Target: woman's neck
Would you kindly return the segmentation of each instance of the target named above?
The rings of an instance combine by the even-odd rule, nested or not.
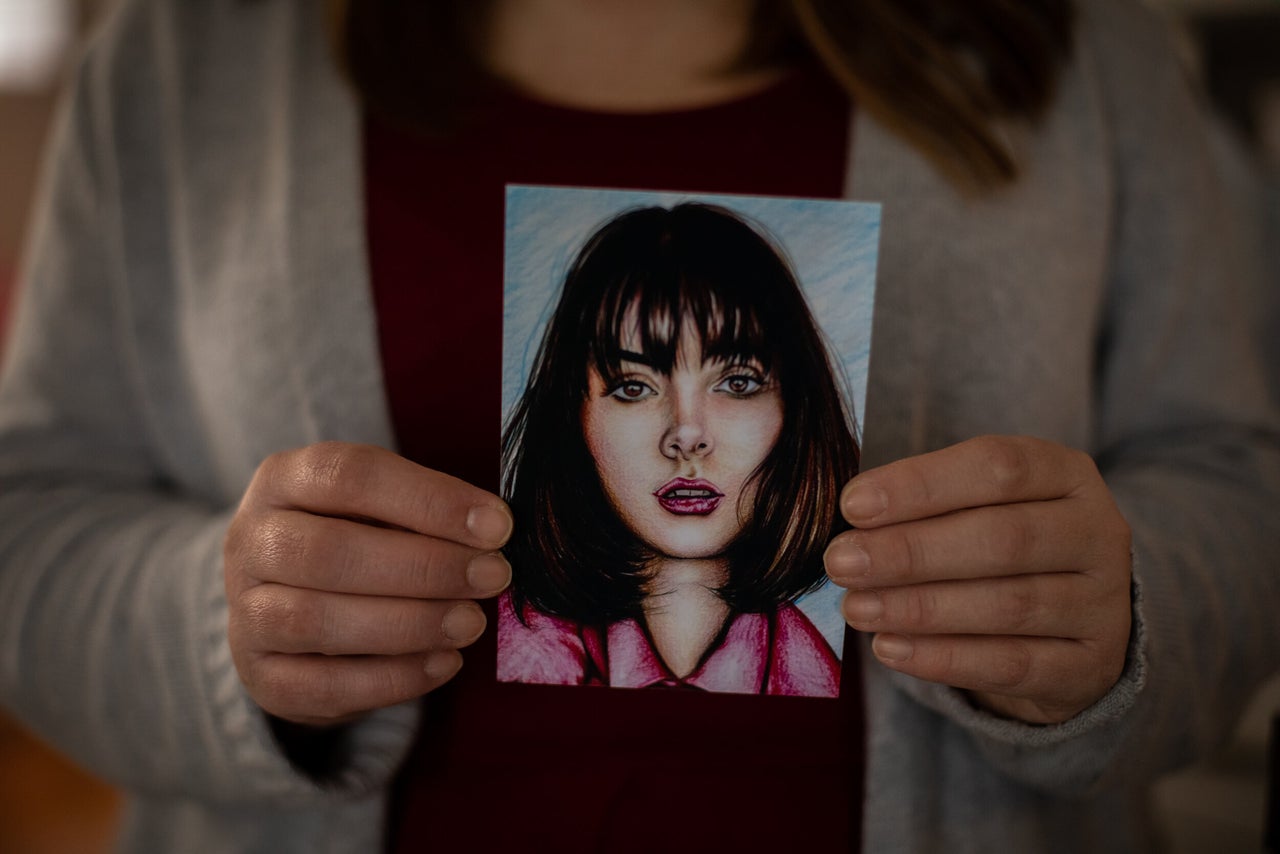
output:
[[[729,615],[729,608],[715,591],[725,582],[726,567],[722,560],[662,560],[652,568],[648,588],[649,592],[643,603],[646,625],[657,653],[676,676],[683,678],[691,674],[720,632]]]
[[[569,107],[610,112],[644,112],[695,108],[743,97],[768,86],[784,73],[778,69],[737,69],[737,61],[749,40],[755,0],[492,0],[480,57],[488,69],[532,97]]]

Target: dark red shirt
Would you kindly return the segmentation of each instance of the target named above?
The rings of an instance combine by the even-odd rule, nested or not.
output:
[[[715,849],[856,850],[860,834],[864,755],[860,687],[855,654],[846,655],[840,700],[497,683],[495,676],[494,610],[489,607],[490,631],[464,654],[467,663],[455,681],[425,698],[422,735],[397,782],[390,824],[390,850],[483,850],[630,851]],[[504,93],[448,137],[422,137],[367,118],[364,128],[368,242],[384,374],[399,451],[409,458],[497,492],[499,469],[504,188],[512,183],[832,198],[843,195],[849,145],[850,104],[842,90],[818,73],[797,73],[764,92],[710,108],[649,114],[604,114],[559,108]]]

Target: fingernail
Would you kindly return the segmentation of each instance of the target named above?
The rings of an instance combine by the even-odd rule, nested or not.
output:
[[[882,616],[884,609],[882,600],[877,591],[862,591],[846,595],[844,603],[844,612],[847,620],[853,623],[870,623],[876,621]]]
[[[471,588],[481,595],[494,595],[505,589],[511,580],[511,567],[502,555],[497,553],[484,553],[472,558],[466,567],[466,579]]]
[[[842,498],[841,504],[842,512],[846,519],[854,523],[873,520],[887,509],[887,496],[881,488],[872,484],[860,484],[854,486],[846,491]]]
[[[457,605],[447,612],[442,622],[442,630],[449,639],[457,643],[468,643],[476,639],[483,630],[486,622],[483,614],[476,605],[468,603]]]
[[[424,672],[429,676],[435,679],[442,679],[451,676],[462,667],[462,655],[455,650],[445,650],[431,653],[427,658],[424,664]]]
[[[512,518],[507,510],[488,505],[481,505],[471,508],[466,521],[467,529],[481,542],[498,547],[505,543],[511,532],[512,526]]]
[[[827,573],[836,581],[850,582],[870,574],[870,557],[864,548],[856,542],[845,540],[839,540],[829,545],[824,556],[824,563]]]
[[[877,657],[885,661],[898,663],[906,661],[912,656],[914,648],[912,641],[908,638],[900,635],[880,634],[873,639],[872,648]]]

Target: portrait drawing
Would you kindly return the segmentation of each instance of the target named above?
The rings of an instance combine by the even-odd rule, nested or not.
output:
[[[786,696],[837,696],[844,631],[837,589],[826,583],[821,556],[831,537],[847,527],[838,513],[839,489],[857,473],[879,226],[879,206],[851,202],[511,186],[508,190],[504,324],[503,491],[517,522],[506,551],[514,581],[498,605],[498,677],[501,681],[642,688],[661,687]]]

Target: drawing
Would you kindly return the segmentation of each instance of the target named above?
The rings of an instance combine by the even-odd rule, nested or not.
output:
[[[500,600],[498,676],[502,681],[630,687],[670,687],[771,695],[836,696],[843,631],[838,590],[827,583],[820,556],[832,536],[845,528],[837,509],[840,488],[857,471],[879,221],[879,207],[845,202],[528,187],[508,189],[504,370],[503,490],[517,521],[506,553],[514,569],[513,587]]]

